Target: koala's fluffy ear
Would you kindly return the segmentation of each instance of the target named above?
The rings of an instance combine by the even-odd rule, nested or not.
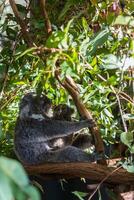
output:
[[[20,103],[19,109],[20,111],[19,116],[21,117],[19,118],[32,117],[32,115],[41,115],[45,117],[46,117],[50,115],[49,112],[52,106],[52,103],[50,99],[46,96],[42,94],[40,95],[35,94],[37,93],[31,92],[32,93],[27,93],[22,99]]]
[[[19,106],[19,113],[20,111],[19,116],[21,118],[25,118],[29,116],[30,109],[30,105],[32,100],[34,96],[34,93],[30,92],[32,93],[27,93],[22,99]]]
[[[24,106],[30,102],[32,102],[30,101],[34,98],[32,97],[35,97],[35,93],[33,92],[29,93],[28,93],[25,95],[24,96],[21,100],[20,105],[20,109],[24,108],[22,107]]]

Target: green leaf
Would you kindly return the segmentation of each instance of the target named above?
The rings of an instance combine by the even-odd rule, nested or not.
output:
[[[97,48],[102,45],[106,42],[110,33],[110,32],[106,27],[106,29],[101,31],[95,35],[93,39],[89,40],[89,38],[87,38],[82,42],[81,46],[83,46],[80,48],[87,48],[85,49],[89,48],[89,54],[92,55],[96,52]]]
[[[82,17],[82,25],[84,29],[85,33],[87,33],[89,28],[89,26],[85,17]]]
[[[99,45],[100,46],[103,45],[107,40],[110,33],[109,29],[107,28],[103,30],[98,33],[97,32],[97,36],[96,34],[93,40],[91,40],[90,45],[91,46],[93,47],[91,51],[90,52],[91,54],[94,54]]]
[[[0,118],[0,139],[2,136],[2,120]]]
[[[0,157],[0,194],[1,200],[10,200],[15,199],[22,200],[26,199],[39,200],[40,198],[40,196],[38,192],[34,187],[29,184],[29,181],[27,176],[21,164],[18,162],[14,160],[6,158],[7,157]]]
[[[18,81],[13,83],[15,85],[25,85],[26,83],[22,81]]]
[[[87,193],[75,191],[73,192],[71,192],[81,200],[84,200],[83,196],[84,197],[85,197],[89,194]]]
[[[134,146],[133,144],[130,148],[130,151],[133,155],[134,153]]]
[[[52,74],[54,75],[55,70],[56,66],[56,63],[60,54],[58,53],[53,55],[52,55],[46,60],[47,66],[52,68]]]
[[[46,43],[46,47],[51,48],[59,48],[57,47],[61,48],[61,42],[64,38],[65,36],[65,32],[59,30],[57,31],[56,31],[50,35],[51,36],[47,39]]]
[[[115,76],[111,76],[107,81],[108,84],[111,85],[116,85],[117,83],[117,77]]]
[[[8,159],[4,157],[0,157],[0,170],[9,177],[10,177],[11,180],[15,182],[15,183],[21,187],[22,186],[24,186],[28,184],[29,182],[25,172],[24,169],[20,163],[15,160]],[[9,171],[9,167],[10,165],[10,169]],[[21,176],[21,180],[20,178]]]
[[[77,4],[83,1],[84,0],[78,0],[80,1],[76,0],[67,0],[66,4],[65,5],[58,18],[58,20],[63,20],[65,15],[72,5],[73,6],[75,4]]]
[[[37,47],[34,47],[30,48],[25,51],[16,57],[16,61],[17,60],[24,56],[25,55],[26,55],[33,52],[36,48]]]
[[[122,167],[128,171],[128,172],[133,173],[134,173],[134,164],[130,165],[129,165],[126,163],[125,163],[121,166],[124,166]]]
[[[134,114],[131,114],[127,113],[123,115],[124,119],[129,120],[134,120]]]
[[[88,47],[89,49],[90,40],[88,36],[87,38],[83,40],[80,46],[80,50],[79,48],[80,54],[82,54],[84,57],[86,55],[87,51]]]
[[[69,44],[68,43],[69,35],[69,31],[70,27],[72,24],[74,20],[73,17],[68,23],[64,30],[65,34],[65,36],[62,41],[62,45],[66,50],[68,48]]]
[[[32,197],[29,199],[35,200],[39,200],[40,198],[40,196],[37,189],[34,187],[30,185],[26,186],[23,190],[24,193],[25,191],[25,195],[26,194],[30,197]]]
[[[119,15],[116,19],[114,23],[114,25],[127,25],[134,26],[134,17],[130,16],[127,16]]]
[[[116,56],[112,54],[107,54],[109,55],[106,55],[103,57],[101,67],[105,68],[106,69],[117,69],[122,67],[122,64],[117,57],[118,56]]]
[[[121,140],[126,146],[131,147],[131,145],[133,141],[133,133],[131,132],[126,132],[128,133],[124,132],[121,134]]]
[[[109,110],[105,108],[104,111],[104,112],[109,118],[113,118],[112,112],[111,114]]]
[[[3,200],[10,200],[14,199],[12,191],[12,188],[10,186],[10,181],[7,175],[6,177],[5,175],[1,170],[0,172],[0,199]]]

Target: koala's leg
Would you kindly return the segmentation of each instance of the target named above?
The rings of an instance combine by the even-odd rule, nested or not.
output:
[[[42,162],[39,163],[54,162],[94,162],[96,160],[96,156],[93,154],[90,155],[78,148],[73,146],[68,146],[63,149],[60,149],[55,151],[51,151],[46,154],[42,155],[44,154],[39,155],[38,160]]]

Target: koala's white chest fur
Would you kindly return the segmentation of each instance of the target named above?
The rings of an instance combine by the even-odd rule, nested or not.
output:
[[[65,146],[64,140],[61,138],[58,139],[57,138],[53,144],[53,148],[61,148]]]

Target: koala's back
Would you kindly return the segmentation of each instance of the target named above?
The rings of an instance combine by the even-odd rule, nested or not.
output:
[[[49,150],[49,146],[47,145],[45,136],[42,133],[42,129],[41,125],[40,128],[38,125],[38,131],[37,128],[37,120],[30,119],[26,119],[22,120],[19,118],[18,117],[16,124],[14,142],[14,147],[16,154],[20,160],[26,163],[39,163],[39,157],[41,154],[46,155],[47,155],[47,151]]]

